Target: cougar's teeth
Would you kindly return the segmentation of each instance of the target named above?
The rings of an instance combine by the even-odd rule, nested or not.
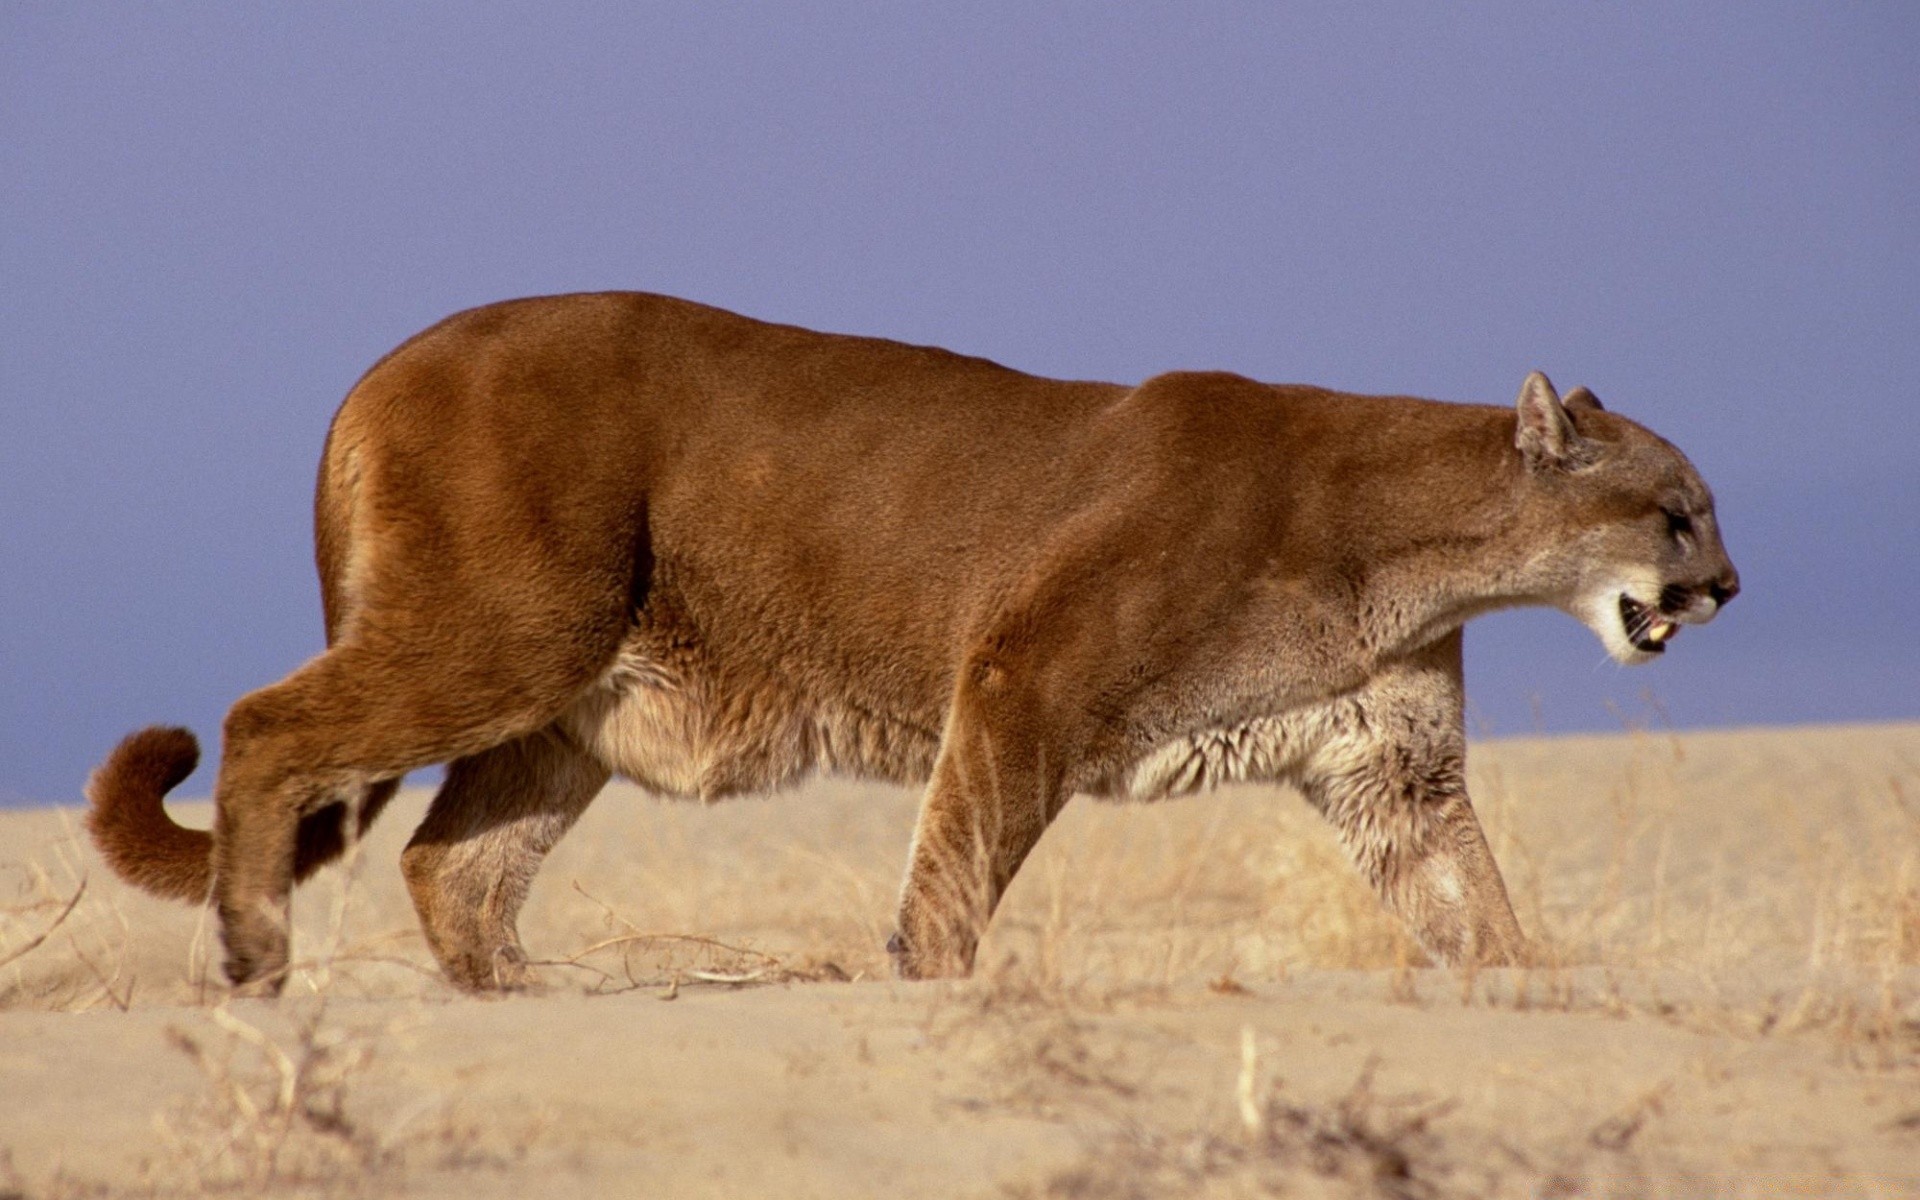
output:
[[[1658,621],[1652,626],[1647,635],[1648,639],[1656,643],[1662,643],[1667,640],[1677,631],[1677,627],[1674,623],[1666,621]]]

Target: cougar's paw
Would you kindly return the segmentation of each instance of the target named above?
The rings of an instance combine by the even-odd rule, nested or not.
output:
[[[908,943],[901,933],[895,932],[888,940],[886,945],[897,978],[910,981],[921,980],[966,978],[971,972],[971,964],[956,955],[944,955],[923,952]]]

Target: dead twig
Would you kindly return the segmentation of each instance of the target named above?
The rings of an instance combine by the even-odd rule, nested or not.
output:
[[[74,954],[93,976],[95,980],[102,988],[108,1000],[122,1013],[130,1010],[135,982],[129,981],[124,995],[115,989],[115,984],[124,970],[124,959],[117,965],[113,976],[109,978],[100,967],[80,946],[78,942],[70,938],[69,943]]]
[[[0,957],[0,968],[7,966],[40,946],[67,920],[86,891],[87,880],[83,877],[73,895],[45,930],[22,945]]]
[[[1670,1080],[1661,1083],[1633,1100],[1619,1111],[1589,1130],[1587,1140],[1596,1149],[1614,1152],[1625,1151],[1641,1131],[1650,1117],[1660,1115],[1664,1110],[1664,1103],[1673,1086]]]
[[[709,937],[688,934],[635,932],[610,938],[593,944],[558,962],[556,965],[577,965],[581,959],[600,951],[628,944],[645,944],[657,942],[675,942],[697,945],[724,952],[758,959],[778,968],[782,961],[775,955],[745,947],[737,946]]]
[[[770,968],[763,968],[758,970],[742,973],[727,973],[688,969],[684,974],[687,979],[710,983],[736,986],[761,981],[768,976]]]

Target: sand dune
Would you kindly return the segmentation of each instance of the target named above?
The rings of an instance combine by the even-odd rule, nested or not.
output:
[[[1251,788],[1148,807],[1073,803],[1016,883],[967,983],[902,985],[887,978],[882,949],[914,809],[910,792],[841,782],[703,809],[612,787],[548,862],[522,922],[545,986],[501,1001],[466,998],[437,981],[401,887],[395,858],[426,798],[402,797],[349,870],[325,872],[296,897],[298,973],[281,1002],[223,1001],[204,913],[132,893],[103,870],[69,809],[0,813],[0,1196],[264,1193],[295,1195],[1161,1196],[1920,1195],[1920,724],[1494,741],[1473,747],[1475,794],[1540,960],[1531,970],[1465,974],[1428,969],[1345,867],[1328,833],[1291,792]]]

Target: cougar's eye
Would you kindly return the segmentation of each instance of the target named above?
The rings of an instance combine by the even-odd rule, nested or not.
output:
[[[1664,509],[1663,514],[1666,520],[1669,535],[1675,540],[1683,543],[1694,535],[1694,528],[1692,520],[1686,513],[1671,509]]]

